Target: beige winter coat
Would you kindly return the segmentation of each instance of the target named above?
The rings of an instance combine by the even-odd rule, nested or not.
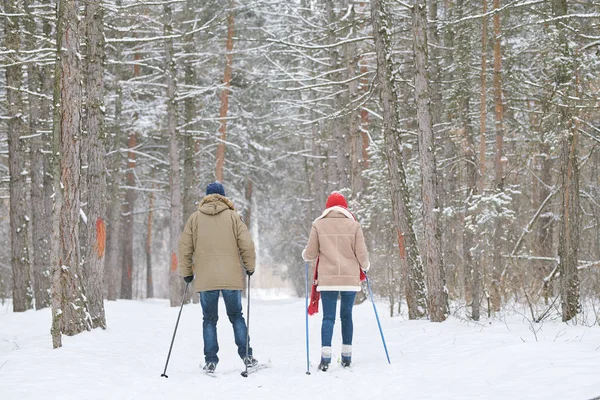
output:
[[[368,253],[360,224],[356,222],[352,214],[342,207],[335,206],[325,210],[323,214],[313,222],[308,243],[302,254],[304,261],[314,261],[319,256],[317,291],[360,291],[360,269],[368,270],[370,265]]]
[[[190,216],[180,237],[179,244],[179,270],[182,276],[195,275],[195,291],[226,290],[240,290],[244,288],[244,269],[248,271],[255,271],[255,248],[247,227],[234,209],[233,203],[227,198],[217,194],[212,194],[203,198],[197,211]],[[240,255],[244,265],[240,263]]]

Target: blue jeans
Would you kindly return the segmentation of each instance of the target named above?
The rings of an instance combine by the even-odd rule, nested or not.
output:
[[[356,293],[352,291],[322,291],[320,292],[323,309],[323,318],[321,332],[322,347],[331,347],[333,332],[336,316],[336,312],[338,295],[341,293],[340,313],[342,333],[342,345],[352,345],[353,331],[352,310]]]
[[[249,346],[247,355],[246,350],[247,327],[242,313],[241,290],[214,290],[212,291],[200,292],[200,301],[203,313],[203,334],[205,362],[207,363],[211,362],[218,363],[219,359],[217,356],[219,349],[217,337],[218,306],[219,294],[222,293],[225,304],[228,317],[233,327],[235,342],[238,348],[238,353],[241,358],[252,355],[252,350]]]

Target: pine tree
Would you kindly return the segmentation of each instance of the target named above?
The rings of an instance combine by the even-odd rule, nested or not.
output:
[[[4,44],[9,51],[10,64],[6,68],[6,92],[8,107],[8,146],[10,181],[10,221],[11,243],[11,261],[13,276],[13,308],[15,312],[25,311],[33,307],[33,297],[31,277],[31,267],[29,254],[28,235],[29,218],[27,214],[26,187],[26,177],[28,173],[26,166],[26,146],[22,138],[27,131],[23,118],[23,103],[21,93],[23,78],[20,54],[21,42],[19,32],[20,20],[23,9],[19,0],[4,0],[4,10],[8,15],[6,19]]]

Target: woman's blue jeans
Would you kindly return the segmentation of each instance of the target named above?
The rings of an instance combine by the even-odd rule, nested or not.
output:
[[[353,331],[352,310],[356,294],[356,292],[350,291],[322,291],[320,292],[323,309],[323,318],[321,332],[321,337],[322,347],[331,347],[334,326],[335,324],[338,295],[341,295],[340,313],[342,336],[342,345],[352,345]]]

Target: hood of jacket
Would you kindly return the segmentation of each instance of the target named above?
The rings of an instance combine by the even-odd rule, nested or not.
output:
[[[211,215],[215,215],[220,213],[225,210],[229,209],[234,210],[234,206],[232,202],[227,198],[218,194],[211,194],[204,197],[198,206],[198,210],[204,214]]]

